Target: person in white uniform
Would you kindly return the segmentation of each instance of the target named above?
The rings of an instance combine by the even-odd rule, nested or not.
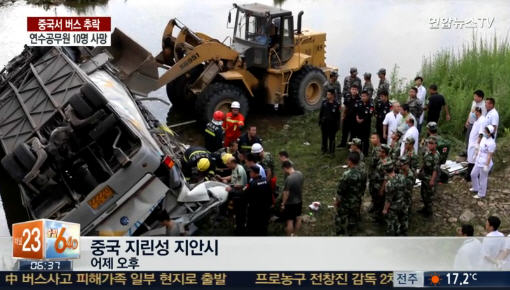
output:
[[[471,181],[470,175],[475,164],[475,159],[477,151],[479,148],[479,144],[478,140],[480,135],[483,135],[483,132],[486,120],[484,115],[483,117],[483,110],[477,106],[474,110],[475,122],[470,126],[472,126],[469,137],[468,141],[468,145],[467,158],[468,166],[466,180]]]
[[[474,123],[477,119],[475,112],[475,108],[480,108],[482,112],[482,116],[485,116],[487,112],[484,97],[484,92],[481,90],[476,90],[473,94],[473,100],[471,108],[466,121],[465,123],[466,133],[466,145],[469,150],[469,147],[470,133],[473,127]]]
[[[467,224],[463,225],[459,233],[459,235],[466,238],[462,245],[457,252],[454,262],[454,269],[459,270],[475,270],[479,269],[481,260],[481,242],[477,239],[473,237],[474,233],[474,230],[472,225]]]
[[[497,131],[499,127],[499,115],[496,109],[495,108],[495,100],[492,98],[487,98],[485,104],[487,112],[486,117],[486,126],[490,125],[494,126],[495,131],[494,134],[494,140],[496,140],[497,136]]]
[[[408,128],[402,139],[402,140],[406,140],[409,136],[415,140],[414,144],[414,154],[418,154],[418,143],[416,140],[419,140],[419,134],[418,130],[415,125],[415,119],[410,117],[407,121]],[[400,156],[404,155],[405,149],[405,142],[402,142],[401,145],[400,152]]]
[[[418,88],[417,97],[421,102],[423,109],[425,111],[426,102],[425,104],[426,96],[426,89],[423,85],[423,79],[420,75],[415,78],[415,86]],[[424,111],[423,112],[419,118],[417,128],[419,132],[421,132],[421,128],[423,124],[424,118]]]
[[[499,260],[500,268],[504,270],[510,270],[510,233],[505,240],[504,248],[503,249],[499,256]]]
[[[398,125],[402,118],[402,116],[400,113],[401,108],[400,107],[400,103],[396,101],[392,103],[392,111],[388,112],[385,117],[383,121],[383,137],[387,139],[387,145],[391,145],[392,139],[391,141],[393,135],[397,130]]]
[[[483,137],[480,143],[475,159],[475,164],[471,174],[472,188],[470,188],[470,192],[477,192],[477,195],[473,196],[475,198],[481,198],[485,197],[487,188],[487,181],[489,172],[493,165],[493,155],[496,149],[496,144],[494,138],[495,127],[489,124],[483,131]]]
[[[484,270],[494,270],[498,268],[499,262],[498,258],[499,258],[505,246],[505,241],[504,236],[498,229],[501,223],[500,219],[495,216],[490,216],[487,221],[485,227],[488,232],[485,239],[483,239],[481,252],[482,258],[480,268]]]

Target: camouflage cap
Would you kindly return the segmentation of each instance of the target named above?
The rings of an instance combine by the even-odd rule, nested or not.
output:
[[[364,78],[366,78],[370,79],[371,77],[371,73],[367,72],[364,73]]]
[[[381,68],[380,70],[379,68],[378,74],[384,74],[385,76],[386,72],[386,69],[385,68]]]
[[[399,134],[399,138],[400,137],[404,135],[404,133],[401,129],[397,129],[395,132],[398,136]]]
[[[432,121],[432,122],[427,123],[427,128],[431,130],[437,130],[437,123]]]
[[[408,144],[415,144],[416,140],[412,137],[408,137],[405,139],[405,143]]]
[[[361,147],[362,143],[362,140],[358,138],[353,138],[351,142],[347,143],[350,145],[355,145],[359,147]]]
[[[332,72],[331,70],[330,77],[337,77],[338,76],[338,72],[336,70],[333,70]]]
[[[350,73],[357,73],[357,68],[355,67],[351,67],[350,69]]]
[[[409,159],[408,155],[403,155],[399,157],[398,162],[402,165],[409,164],[410,162],[410,157]]]
[[[431,136],[427,138],[426,141],[428,143],[438,144],[437,143],[437,138],[435,136]]]
[[[390,146],[386,144],[382,144],[380,147],[380,150],[384,150],[387,155],[389,153],[391,148],[390,147]]]

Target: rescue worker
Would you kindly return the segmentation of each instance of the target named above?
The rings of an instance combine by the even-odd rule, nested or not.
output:
[[[394,163],[390,161],[383,166],[387,177],[385,185],[385,203],[383,211],[383,215],[385,216],[386,228],[386,235],[391,236],[395,236],[407,234],[402,232],[404,225],[408,223],[407,218],[406,193],[406,184],[405,177],[400,174],[396,174],[394,168]]]
[[[390,85],[387,79],[386,78],[386,70],[385,68],[381,68],[378,72],[379,82],[376,94],[376,98],[375,102],[377,105],[377,103],[380,99],[380,95],[383,91],[390,92]]]
[[[210,152],[206,149],[202,147],[198,146],[192,146],[187,149],[184,153],[182,165],[182,172],[188,181],[195,182],[204,178],[208,178],[208,176],[214,176],[214,166],[216,162],[213,158]]]
[[[213,119],[206,125],[205,132],[205,148],[211,152],[215,152],[223,147],[224,136],[222,125],[225,115],[222,111],[216,111],[213,115]]]
[[[435,192],[436,180],[438,176],[439,158],[439,154],[436,149],[437,145],[436,137],[429,137],[426,141],[428,149],[425,153],[423,157],[423,163],[418,176],[421,181],[421,195],[424,206],[419,212],[427,216],[432,215],[432,198]]]
[[[353,85],[357,85],[358,91],[362,86],[361,79],[357,77],[357,68],[355,67],[351,67],[350,70],[350,75],[345,77],[344,82],[343,94],[344,100],[344,102],[346,97],[350,92],[352,95],[352,91],[351,93],[350,90]]]
[[[371,73],[366,72],[365,74],[364,72],[364,85],[363,83],[362,91],[367,91],[369,95],[371,101],[373,101],[374,88],[372,83],[371,80]]]
[[[342,103],[342,93],[341,86],[338,80],[338,72],[334,70],[330,74],[330,78],[324,83],[323,87],[325,92],[329,91],[330,90],[334,90],[334,96],[336,101],[340,104]]]
[[[225,120],[222,125],[225,133],[225,137],[224,146],[229,146],[230,142],[239,138],[241,134],[241,131],[244,126],[244,116],[240,112],[240,102],[234,101],[231,105],[231,112],[227,113]]]
[[[273,199],[269,183],[260,174],[260,169],[257,165],[250,168],[250,181],[245,191],[246,199],[247,197],[247,234],[251,236],[263,236],[267,235],[267,231],[272,203]]]
[[[370,140],[372,147],[370,153],[367,157],[367,173],[369,181],[369,192],[371,196],[372,200],[372,205],[369,211],[370,213],[374,213],[376,208],[376,201],[377,197],[376,197],[375,193],[377,193],[377,189],[375,187],[376,177],[376,173],[377,165],[379,161],[379,154],[381,143],[379,137],[375,132],[371,136]]]
[[[397,160],[400,155],[401,151],[401,145],[403,133],[402,131],[397,129],[392,135],[391,137],[390,150],[390,155],[392,159],[393,160]]]
[[[409,107],[409,112],[413,115],[416,120],[419,120],[423,112],[423,105],[420,100],[417,96],[418,90],[416,87],[412,87],[409,91],[408,101],[407,104]],[[415,125],[418,126],[418,123]]]
[[[351,140],[354,136],[354,128],[356,121],[356,113],[355,106],[360,99],[359,92],[359,87],[355,84],[353,84],[350,89],[350,93],[344,96],[344,109],[342,113],[342,133],[341,142],[338,147],[347,147],[347,142]]]
[[[386,144],[381,144],[379,152],[379,160],[373,176],[373,183],[371,193],[373,196],[375,211],[374,210],[375,215],[374,217],[376,221],[382,223],[383,221],[383,211],[385,204],[385,197],[386,173],[385,168],[386,164],[393,162],[389,156],[390,147]]]
[[[430,137],[435,137],[437,142],[437,151],[439,152],[440,156],[440,164],[444,164],[447,161],[451,143],[446,139],[442,137],[438,134],[438,126],[436,122],[428,122],[426,128],[427,126],[427,135]]]
[[[239,147],[240,151],[242,154],[246,154],[250,152],[253,144],[258,143],[258,144],[262,144],[262,140],[257,136],[257,127],[255,126],[249,126],[248,131],[242,135],[239,139]]]
[[[371,119],[374,112],[374,106],[370,100],[367,90],[361,93],[361,100],[355,104],[356,120],[354,128],[354,136],[362,140],[363,152],[364,154],[368,154],[369,146],[369,140],[371,128]]]
[[[407,222],[411,213],[412,207],[412,195],[415,183],[416,183],[416,174],[411,170],[410,165],[410,160],[408,156],[405,155],[400,157],[399,158],[398,164],[400,172],[405,178],[406,183],[405,192],[405,201],[407,209]],[[408,228],[408,223],[404,223],[401,228],[401,234],[407,234]]]
[[[380,94],[379,98],[379,102],[375,104],[376,129],[376,131],[381,139],[381,143],[387,143],[387,139],[384,136],[384,128],[383,123],[385,119],[387,114],[391,111],[391,104],[389,101],[388,91],[382,91]]]
[[[360,214],[362,197],[364,193],[366,182],[366,173],[358,166],[360,158],[359,154],[356,152],[350,152],[347,159],[348,169],[343,174],[338,185],[336,200],[337,215],[336,219],[337,235],[352,235],[357,228],[357,225],[360,220]]]
[[[263,147],[260,143],[256,143],[252,145],[251,152],[257,159],[264,170],[266,175],[266,179],[270,186],[274,199],[276,199],[276,184],[277,180],[274,174],[274,160],[270,152],[265,152]]]
[[[340,107],[339,103],[335,99],[335,91],[332,89],[328,90],[326,95],[327,99],[323,101],[321,107],[319,117],[319,125],[321,129],[322,141],[321,150],[323,154],[327,153],[334,154],[335,148],[335,140],[336,134],[339,128],[340,112]]]
[[[246,212],[247,208],[246,201],[246,195],[244,191],[245,186],[248,182],[246,172],[243,166],[240,165],[234,157],[226,155],[226,164],[231,171],[232,172],[231,176],[227,177],[221,181],[230,185],[225,189],[229,194],[229,200],[231,200],[233,204],[233,208],[235,224],[235,229],[234,231],[236,235],[244,235],[246,232]]]
[[[405,143],[403,156],[407,156],[409,159],[409,166],[413,172],[416,172],[419,168],[419,160],[418,155],[415,151],[414,149],[416,141],[413,137],[407,137],[404,141]],[[394,159],[397,160],[397,158]]]

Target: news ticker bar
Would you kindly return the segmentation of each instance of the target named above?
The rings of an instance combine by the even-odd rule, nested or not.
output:
[[[60,259],[67,260],[72,257],[79,257],[73,260],[73,270],[79,271],[253,271],[369,271],[405,271],[409,270],[426,272],[432,269],[439,271],[458,271],[475,270],[479,271],[510,270],[506,269],[473,268],[455,262],[457,254],[467,240],[462,238],[410,238],[362,237],[245,237],[241,238],[235,237],[79,237],[79,256],[74,256],[72,248],[66,248]],[[18,271],[17,259],[13,257],[13,241],[8,237],[0,238],[0,271]],[[22,259],[38,259],[34,257],[16,256]],[[54,255],[45,255],[46,259]],[[482,243],[485,238],[478,238]]]
[[[36,286],[45,287],[122,287],[143,286],[148,287],[197,288],[272,288],[291,288],[313,289],[317,288],[362,287],[389,287],[426,288],[430,287],[451,288],[467,288],[471,287],[482,288],[510,288],[510,272],[369,272],[259,272],[255,271],[203,272],[36,272],[24,272],[14,271],[12,272],[0,272],[0,287],[32,287]],[[405,273],[406,281],[401,279]]]

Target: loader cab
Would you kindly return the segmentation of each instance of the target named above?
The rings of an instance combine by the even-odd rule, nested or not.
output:
[[[234,4],[236,10],[233,41],[231,46],[241,54],[248,68],[253,67],[266,69],[284,64],[292,57],[294,48],[294,41],[293,18],[291,11],[260,4],[256,4],[238,5]],[[230,20],[231,14],[228,15]]]

